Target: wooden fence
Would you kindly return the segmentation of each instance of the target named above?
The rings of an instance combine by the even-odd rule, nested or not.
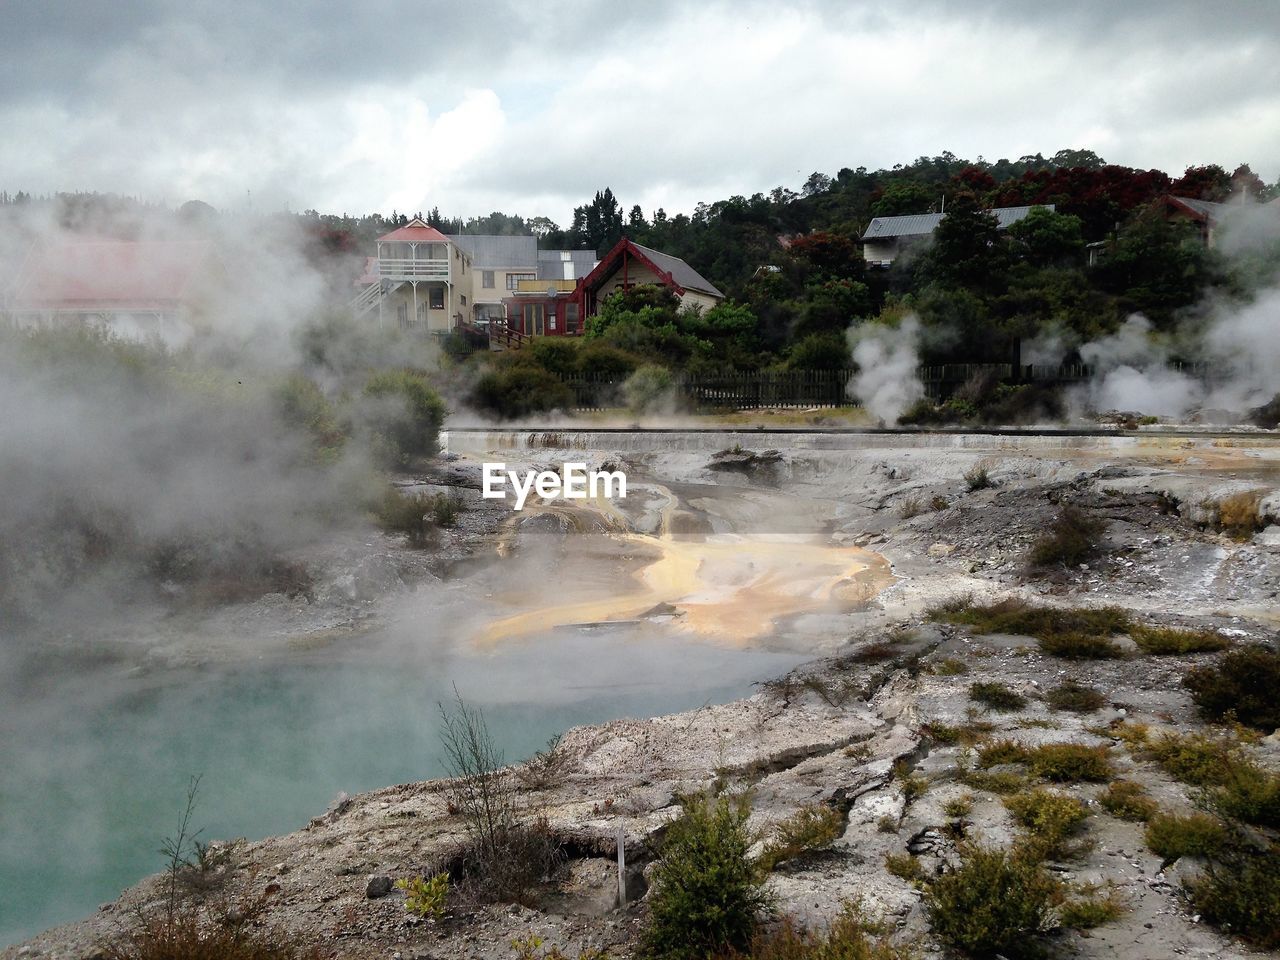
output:
[[[852,369],[833,370],[765,371],[690,374],[675,373],[672,385],[682,406],[694,409],[812,408],[849,406],[858,403],[849,393],[847,386],[857,371]],[[1033,365],[955,363],[919,366],[915,372],[930,399],[943,400],[964,384],[986,376],[1003,383],[1033,383],[1070,384],[1089,380],[1097,373],[1090,365]],[[576,409],[586,410],[625,407],[623,387],[627,376],[615,373],[562,375],[561,380],[574,392]],[[1212,382],[1228,374],[1205,363],[1174,363],[1168,368],[1195,378]]]

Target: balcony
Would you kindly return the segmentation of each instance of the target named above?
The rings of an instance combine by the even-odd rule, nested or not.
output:
[[[450,263],[449,259],[401,258],[378,258],[372,264],[376,275],[382,279],[394,281],[450,281]]]
[[[577,280],[553,279],[522,279],[517,282],[515,291],[516,295],[533,295],[546,296],[550,290],[557,294],[571,293],[576,289]]]

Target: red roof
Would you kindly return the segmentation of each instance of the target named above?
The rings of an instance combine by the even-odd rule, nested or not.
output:
[[[64,308],[97,304],[114,306],[176,304],[184,300],[195,274],[208,270],[210,263],[209,244],[200,242],[124,241],[118,240],[56,240],[35,248],[24,263],[14,288],[12,306],[34,308]]]
[[[426,242],[445,243],[449,242],[448,238],[438,230],[426,224],[422,219],[416,217],[403,226],[378,238],[379,242],[389,241],[404,242]]]

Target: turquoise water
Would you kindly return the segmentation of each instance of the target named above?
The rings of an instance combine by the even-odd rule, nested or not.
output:
[[[137,675],[112,667],[82,668],[67,676],[36,678],[0,703],[0,945],[9,944],[50,926],[84,916],[140,878],[163,868],[159,845],[174,832],[191,775],[202,777],[195,822],[204,839],[265,836],[299,829],[340,795],[439,775],[438,702],[451,697],[454,683],[467,702],[482,707],[493,735],[510,760],[522,758],[570,726],[629,716],[650,716],[733,699],[752,691],[752,683],[784,672],[801,659],[793,654],[728,650],[675,640],[629,639],[625,632],[565,631],[491,655],[468,653],[414,657],[390,652],[341,663],[323,655],[298,656],[284,662]]]

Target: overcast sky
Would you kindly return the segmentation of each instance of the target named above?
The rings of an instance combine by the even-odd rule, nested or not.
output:
[[[220,207],[305,208],[356,213],[438,207],[446,214],[468,216],[499,210],[566,221],[572,208],[608,184],[626,206],[688,211],[696,202],[802,184],[811,171],[887,166],[944,151],[991,160],[1070,147],[1093,149],[1112,162],[1179,172],[1191,163],[1249,164],[1269,182],[1280,176],[1280,6],[1272,0],[1085,0],[891,3],[783,0],[732,2],[465,2],[461,0],[274,0],[0,0],[0,190],[108,190],[174,203],[199,198]]]

